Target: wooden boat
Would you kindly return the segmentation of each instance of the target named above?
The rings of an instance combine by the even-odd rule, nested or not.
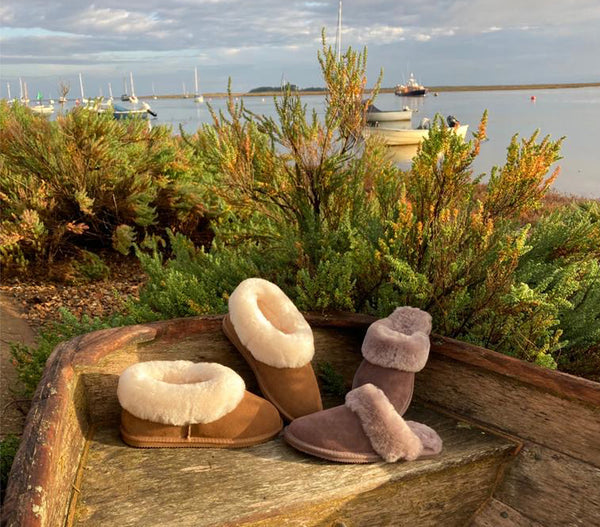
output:
[[[418,96],[425,96],[428,90],[422,85],[417,82],[412,72],[408,81],[405,85],[397,85],[395,89],[395,95],[400,96],[407,96],[411,97]]]
[[[413,111],[407,108],[397,111],[383,111],[372,105],[370,105],[366,113],[366,121],[370,123],[390,122],[401,121],[410,121],[412,117]]]
[[[29,413],[21,445],[14,462],[6,491],[3,525],[29,527],[124,525],[176,525],[180,527],[212,525],[284,525],[473,526],[477,527],[597,525],[600,513],[600,384],[540,367],[469,344],[433,335],[429,363],[416,375],[415,396],[409,417],[433,426],[445,443],[439,457],[409,463],[348,465],[326,462],[300,454],[278,439],[246,449],[134,449],[121,442],[118,431],[120,410],[116,395],[117,377],[128,366],[138,361],[173,359],[220,362],[240,372],[250,390],[258,389],[249,367],[221,332],[221,316],[180,319],[98,331],[61,343],[49,358]],[[315,338],[315,364],[326,362],[349,384],[361,359],[360,346],[371,317],[358,315],[308,316]],[[342,397],[326,396],[325,406],[341,403]]]
[[[429,129],[402,129],[378,126],[368,126],[363,129],[363,137],[379,137],[385,144],[395,146],[420,144],[429,134]],[[468,129],[468,125],[461,125],[453,129],[458,136],[464,139]]]

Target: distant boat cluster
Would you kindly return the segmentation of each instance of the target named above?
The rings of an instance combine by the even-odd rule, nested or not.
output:
[[[108,83],[108,97],[105,98],[101,88],[98,97],[88,98],[85,94],[82,74],[79,73],[80,98],[74,99],[75,105],[98,113],[111,112],[116,120],[136,116],[147,118],[157,116],[148,103],[139,100],[135,93],[133,74],[131,71],[128,78],[123,78],[123,93],[120,97],[121,104],[115,104],[111,83]],[[38,92],[36,99],[31,105],[29,97],[27,83],[19,77],[19,85],[20,93],[18,98],[12,98],[10,82],[6,83],[9,104],[18,103],[29,107],[32,111],[41,115],[51,115],[55,110],[55,102],[52,98],[45,100],[42,93]],[[204,96],[199,92],[198,73],[197,67],[194,67],[194,88],[193,101],[200,104],[204,102]],[[67,96],[70,90],[68,85],[61,82],[59,86],[59,93],[58,104],[63,105],[68,102]],[[154,82],[152,84],[152,99],[156,100],[158,98],[155,92]],[[184,83],[183,88],[183,98],[190,98]]]

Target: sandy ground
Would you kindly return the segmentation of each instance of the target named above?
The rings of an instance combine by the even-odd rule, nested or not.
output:
[[[15,302],[5,295],[0,293],[0,407],[1,411],[0,420],[0,439],[9,434],[20,435],[23,428],[28,404],[19,400],[18,395],[14,395],[19,389],[17,374],[11,362],[10,347],[9,343],[12,341],[21,342],[28,345],[32,345],[36,342],[34,332]]]

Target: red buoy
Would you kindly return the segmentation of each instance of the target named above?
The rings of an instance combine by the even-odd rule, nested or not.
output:
[[[536,96],[532,95],[530,99],[531,99],[531,101],[535,102],[536,100]]]

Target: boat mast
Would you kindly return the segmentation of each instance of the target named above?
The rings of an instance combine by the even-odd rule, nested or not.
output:
[[[12,100],[11,99],[11,93],[10,84],[11,83],[7,82],[7,87],[8,101]]]
[[[198,93],[198,80],[197,67],[194,68],[195,87],[195,94],[197,97]]]
[[[81,97],[82,101],[82,103],[85,98],[84,95],[84,91],[82,78],[82,74],[80,72],[79,74],[79,78]]]
[[[109,95],[111,101],[113,100],[113,96],[111,83],[109,81],[108,85]]]
[[[338,17],[338,22],[336,39],[337,57],[337,61],[339,62],[341,58],[341,54],[342,32],[342,0],[339,0]]]
[[[20,91],[20,98],[19,96],[20,101],[22,101],[24,100],[23,83],[22,79],[23,78],[19,77]]]
[[[135,98],[134,88],[133,77],[132,72],[130,72],[130,80],[131,94],[130,94],[132,98]]]

